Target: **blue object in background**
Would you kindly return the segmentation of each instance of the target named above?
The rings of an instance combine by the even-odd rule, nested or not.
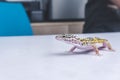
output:
[[[0,2],[0,36],[20,36],[29,35],[33,35],[32,28],[30,24],[30,22],[23,6],[21,5],[23,4],[18,3],[14,3]]]

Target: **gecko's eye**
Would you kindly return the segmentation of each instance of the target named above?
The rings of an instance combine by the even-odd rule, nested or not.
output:
[[[61,36],[65,38],[66,36],[67,35],[63,35]]]

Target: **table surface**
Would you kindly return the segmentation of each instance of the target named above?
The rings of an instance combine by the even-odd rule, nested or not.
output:
[[[120,80],[120,75],[119,77],[120,71],[120,45],[120,33],[102,33],[100,34],[79,34],[78,36],[83,38],[86,37],[99,37],[108,39],[112,46],[116,51],[114,52],[110,51],[107,49],[100,50],[100,52],[101,56],[97,56],[94,51],[92,51],[88,53],[84,51],[79,50],[75,50],[78,52],[74,53],[70,53],[66,52],[73,46],[62,42],[58,41],[55,39],[55,35],[37,36],[29,36],[9,37],[0,37],[0,80]]]

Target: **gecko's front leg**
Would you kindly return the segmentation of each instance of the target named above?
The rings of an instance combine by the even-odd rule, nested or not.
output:
[[[68,51],[70,52],[72,52],[78,47],[74,46]]]

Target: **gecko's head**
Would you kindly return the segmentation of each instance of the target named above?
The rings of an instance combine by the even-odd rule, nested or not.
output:
[[[55,38],[58,40],[63,40],[73,38],[75,38],[75,36],[70,34],[63,34],[61,35],[57,35]]]

